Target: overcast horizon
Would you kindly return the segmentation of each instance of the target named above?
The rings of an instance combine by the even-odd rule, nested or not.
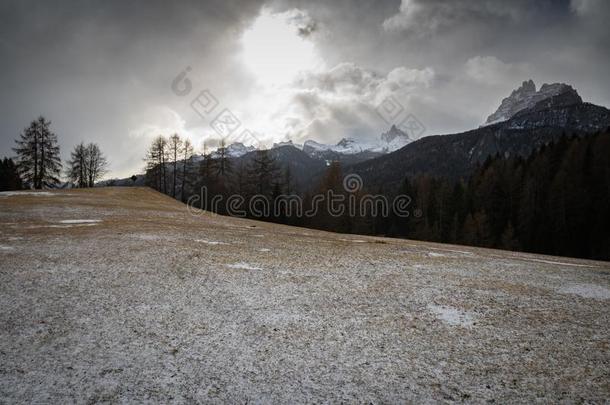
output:
[[[423,136],[464,131],[481,125],[507,95],[524,81],[532,78],[538,88],[544,83],[564,82],[573,86],[585,101],[610,107],[610,87],[607,73],[610,66],[610,40],[605,25],[610,15],[610,3],[599,0],[516,2],[490,1],[343,1],[331,2],[277,0],[273,1],[142,2],[1,2],[0,54],[3,62],[0,101],[3,113],[0,156],[13,156],[14,139],[38,115],[46,116],[58,136],[64,161],[75,144],[81,141],[98,143],[110,161],[110,177],[123,177],[143,172],[145,150],[155,135],[177,133],[192,140],[199,152],[204,139],[218,139],[209,122],[226,107],[265,145],[287,140],[335,143],[344,137],[370,141],[390,127],[375,110],[390,95],[427,127]],[[199,116],[189,104],[200,92],[207,89],[219,103],[209,117]],[[187,68],[192,90],[182,97],[171,84]]]

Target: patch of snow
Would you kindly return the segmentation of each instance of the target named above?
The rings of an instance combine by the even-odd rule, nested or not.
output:
[[[530,258],[524,258],[524,260],[532,261],[537,262],[549,264],[560,265],[564,266],[585,267],[595,268],[596,266],[583,264],[579,264],[566,262],[562,262],[547,260],[538,259]]]
[[[433,252],[429,252],[428,255],[430,257],[446,257],[446,255],[439,253]]]
[[[473,253],[471,252],[459,250],[447,249],[436,248],[434,247],[429,247],[429,249],[434,250],[446,252],[457,253],[467,255],[473,255]]]
[[[262,248],[258,250],[261,252],[270,252],[271,250],[267,248]]]
[[[95,219],[72,219],[70,220],[63,220],[59,221],[60,223],[65,224],[80,224],[93,223],[97,223],[101,222],[101,220]]]
[[[474,317],[469,313],[450,306],[441,306],[432,304],[428,304],[428,309],[435,314],[437,318],[448,324],[452,326],[469,327],[474,324]]]
[[[0,245],[0,250],[4,250],[6,251],[10,250],[14,250],[14,247],[10,246],[6,246]]]
[[[35,226],[29,228],[68,228],[77,227],[90,226],[94,226],[98,224],[96,223],[74,223],[76,224],[72,224],[54,225],[56,224],[51,225]]]
[[[253,270],[261,270],[261,268],[252,265],[244,262],[237,262],[237,263],[226,265],[226,267],[234,269]]]
[[[200,239],[196,239],[193,241],[200,243],[202,243],[210,245],[226,245],[229,244],[224,242],[218,241],[213,241]]]
[[[39,225],[35,225],[25,226],[24,228],[30,229],[47,228],[65,228],[80,227],[95,226],[98,224],[96,223],[92,223],[86,222],[88,223],[73,223],[57,224]]]
[[[610,299],[610,289],[598,285],[592,284],[570,284],[572,285],[565,286],[558,291],[561,293],[574,294],[585,298],[602,299]]]
[[[5,192],[0,192],[0,197],[21,196],[25,195],[44,196],[52,196],[57,194],[55,194],[50,192],[42,191],[3,191]]]
[[[342,241],[356,243],[364,243],[368,242],[366,240],[354,239],[345,239],[341,238],[338,240]]]

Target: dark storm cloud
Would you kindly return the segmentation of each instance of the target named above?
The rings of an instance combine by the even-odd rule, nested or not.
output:
[[[53,121],[53,127],[60,136],[64,157],[73,145],[82,140],[98,141],[110,157],[113,170],[135,170],[142,167],[142,153],[148,139],[131,139],[129,130],[146,122],[135,122],[138,118],[149,119],[151,114],[163,122],[162,114],[154,111],[146,113],[148,109],[170,104],[173,100],[169,85],[174,76],[187,65],[192,65],[202,80],[218,83],[218,89],[241,86],[242,75],[230,59],[235,47],[233,38],[258,13],[261,3],[226,1],[182,1],[177,4],[165,1],[38,1],[2,2],[0,14],[0,57],[2,64],[0,106],[3,112],[0,154],[12,154],[13,139],[37,114],[43,114]]]
[[[415,112],[430,123],[429,128],[436,132],[454,131],[471,127],[479,123],[484,115],[496,107],[500,100],[525,79],[532,78],[538,83],[563,81],[573,84],[587,100],[604,105],[610,105],[610,85],[606,72],[610,64],[610,52],[607,22],[610,15],[610,2],[599,0],[550,1],[458,0],[410,0],[381,2],[321,1],[288,0],[276,3],[278,8],[297,7],[304,9],[323,27],[328,27],[328,34],[320,38],[319,45],[326,59],[336,63],[351,61],[363,67],[386,73],[399,66],[420,70],[430,68],[435,72],[435,83],[427,89],[426,96],[411,101]]]
[[[510,90],[531,77],[537,83],[561,81],[575,85],[585,100],[610,106],[610,85],[607,75],[610,65],[610,37],[607,32],[610,2],[602,0],[544,1],[389,0],[385,1],[345,0],[330,1],[272,0],[265,3],[275,12],[289,11],[298,33],[306,40],[314,42],[329,71],[312,74],[294,84],[294,102],[301,115],[282,118],[301,136],[316,135],[319,141],[334,140],[347,134],[376,136],[384,129],[374,115],[375,102],[391,91],[428,127],[428,134],[462,130],[478,125]],[[241,99],[256,100],[256,89],[248,72],[238,59],[241,34],[259,14],[263,1],[219,1],[16,1],[0,3],[0,57],[2,61],[0,103],[3,114],[1,124],[0,155],[10,155],[14,137],[39,113],[49,117],[62,142],[63,155],[80,140],[99,142],[110,158],[114,173],[124,175],[142,168],[141,160],[151,131],[180,127],[196,134],[206,129],[186,103],[172,94],[168,83],[187,65],[193,68],[192,84],[197,88],[209,87],[226,104],[239,106]],[[307,118],[312,120],[309,132],[298,125]]]

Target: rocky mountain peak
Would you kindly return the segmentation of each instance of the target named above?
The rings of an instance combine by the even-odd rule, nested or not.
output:
[[[582,103],[582,99],[578,94],[576,90],[569,85],[563,83],[543,84],[537,92],[535,84],[531,79],[523,82],[521,86],[512,92],[509,97],[503,99],[498,109],[488,117],[484,125],[488,125],[507,120],[524,110],[556,107]]]
[[[225,151],[224,152],[227,157],[239,157],[244,155],[257,149],[253,146],[247,146],[240,142],[235,142],[225,147]],[[217,158],[221,156],[221,151],[219,149],[209,154],[213,158]]]
[[[342,138],[337,144],[337,146],[344,147],[349,147],[354,144],[356,143],[354,139],[350,138]]]
[[[402,138],[406,140],[409,140],[409,136],[403,131],[398,128],[394,125],[392,125],[390,129],[386,132],[381,134],[381,140],[387,143],[391,143],[392,142],[396,139],[398,138]]]
[[[526,94],[524,95],[535,93],[536,91],[536,86],[533,80],[531,79],[530,79],[526,81],[523,81],[522,85],[517,89],[513,91],[511,95],[516,94]]]

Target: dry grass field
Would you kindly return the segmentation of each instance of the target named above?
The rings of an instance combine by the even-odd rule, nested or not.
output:
[[[191,215],[184,205],[147,188],[103,188],[44,192],[0,193],[0,403],[133,402],[227,402],[236,403],[461,401],[486,402],[604,402],[610,400],[610,263],[598,262],[410,241],[329,233],[209,214]]]

